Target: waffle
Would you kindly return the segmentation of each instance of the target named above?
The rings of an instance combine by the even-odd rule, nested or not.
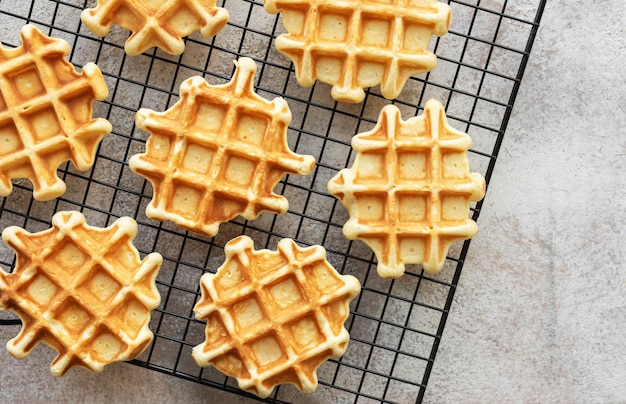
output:
[[[253,250],[253,242],[248,236],[241,236],[227,243],[225,247],[226,260],[215,275],[207,273],[201,277],[201,299],[194,308],[197,318],[207,321],[205,342],[193,348],[192,355],[199,366],[213,366],[227,375],[236,378],[240,388],[266,398],[277,384],[291,383],[304,393],[313,392],[317,386],[316,370],[327,359],[340,357],[346,350],[350,337],[343,325],[349,314],[349,303],[360,291],[360,282],[351,275],[339,275],[326,260],[326,252],[322,246],[299,248],[292,239],[282,239],[278,245],[278,251]]]
[[[450,6],[433,0],[265,0],[264,7],[270,13],[282,12],[284,25],[288,33],[279,36],[275,43],[277,50],[293,61],[295,66],[297,79],[302,86],[311,87],[316,79],[333,86],[331,96],[338,101],[356,103],[362,101],[365,94],[363,88],[381,85],[382,95],[389,99],[397,98],[409,76],[431,71],[436,65],[436,56],[426,49],[433,34],[439,36],[446,34],[450,23]]]
[[[291,115],[285,99],[277,98],[270,102],[254,93],[253,81],[257,66],[250,58],[242,58],[236,63],[236,70],[230,83],[211,87],[203,78],[196,76],[184,81],[180,88],[180,100],[163,114],[142,108],[136,115],[136,124],[140,128],[151,133],[146,145],[146,153],[133,156],[130,160],[131,170],[152,182],[154,196],[146,210],[147,217],[158,220],[169,220],[186,229],[211,236],[218,232],[220,224],[240,215],[249,220],[255,219],[263,210],[281,214],[288,209],[287,199],[272,192],[284,174],[308,174],[316,163],[312,156],[301,156],[290,151],[286,137]]]
[[[32,182],[34,198],[43,201],[56,198],[65,192],[66,186],[58,177],[56,171],[61,164],[69,160],[81,171],[89,169],[93,164],[98,145],[102,138],[112,131],[111,124],[103,118],[92,119],[92,101],[104,100],[109,93],[100,69],[92,63],[85,64],[80,74],[76,72],[73,65],[63,57],[72,50],[67,42],[44,35],[34,25],[25,25],[21,31],[22,46],[12,49],[0,47],[0,196],[10,196],[13,187],[11,181],[15,178],[26,178]]]
[[[99,373],[107,363],[129,360],[140,354],[152,340],[153,335],[148,326],[151,310],[159,305],[160,297],[155,285],[155,278],[162,261],[160,254],[152,253],[140,262],[139,254],[132,243],[137,231],[137,223],[131,218],[120,218],[109,227],[102,229],[86,225],[84,216],[78,212],[59,212],[52,217],[52,228],[38,233],[29,233],[19,227],[7,227],[2,234],[3,241],[17,252],[17,263],[13,273],[9,274],[0,269],[0,309],[15,311],[22,320],[23,327],[18,336],[8,342],[7,349],[17,359],[25,358],[41,341],[59,352],[50,368],[54,376],[62,376],[73,367],[80,366]]]
[[[485,179],[478,173],[470,173],[467,152],[471,145],[471,138],[448,125],[442,105],[433,99],[426,103],[424,115],[402,121],[397,107],[390,105],[384,107],[373,130],[353,137],[352,146],[358,152],[352,168],[342,170],[328,182],[328,190],[349,210],[350,218],[342,228],[346,238],[363,240],[375,253],[378,261],[377,272],[383,278],[397,278],[405,272],[405,263],[421,263],[425,271],[438,272],[443,267],[449,247],[453,242],[470,238],[477,232],[477,224],[468,217],[471,202],[481,200],[485,192]]]
[[[182,39],[197,30],[206,38],[216,35],[228,22],[229,14],[224,8],[216,7],[216,0],[97,0],[97,7],[84,10],[81,14],[81,20],[96,36],[103,37],[109,33],[112,25],[116,24],[131,31],[131,35],[125,44],[125,50],[128,55],[133,56],[138,55],[150,48],[157,47],[172,55],[179,55],[183,53],[185,45]]]

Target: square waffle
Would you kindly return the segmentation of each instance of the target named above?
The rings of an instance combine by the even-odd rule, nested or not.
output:
[[[41,341],[59,352],[50,368],[54,376],[63,376],[71,367],[80,366],[99,373],[108,362],[131,360],[143,351],[154,337],[148,326],[151,311],[159,305],[160,297],[154,282],[163,258],[157,253],[149,254],[142,262],[132,242],[137,232],[137,224],[132,218],[120,218],[107,228],[102,229],[88,226],[80,212],[59,212],[52,217],[53,228],[37,233],[29,233],[19,227],[7,227],[2,234],[3,241],[17,253],[17,261],[13,273],[8,274],[0,269],[0,309],[15,311],[21,319],[23,326],[18,336],[8,342],[7,349],[15,358],[25,358]]]
[[[289,239],[282,239],[278,245],[278,251],[254,250],[253,240],[246,236],[241,236],[227,243],[225,247],[226,260],[215,275],[207,273],[200,278],[202,295],[194,310],[198,319],[207,321],[205,342],[193,348],[192,355],[199,366],[213,366],[227,375],[236,378],[240,388],[266,398],[278,384],[291,383],[305,393],[313,392],[317,386],[316,370],[325,360],[342,356],[349,342],[349,335],[343,324],[349,316],[349,302],[360,293],[360,282],[351,275],[339,275],[326,260],[326,252],[320,245],[302,249]]]
[[[87,63],[80,74],[76,72],[74,66],[64,58],[70,51],[70,45],[65,41],[48,37],[32,25],[25,25],[21,31],[22,46],[14,49],[0,48],[0,196],[8,196],[12,191],[11,179],[16,178],[27,178],[32,182],[34,199],[43,201],[56,198],[65,192],[66,184],[58,178],[56,171],[61,164],[69,160],[81,171],[89,169],[93,164],[98,146],[102,138],[112,131],[111,124],[103,118],[92,119],[92,101],[104,100],[109,93],[101,72],[95,64]]]
[[[291,120],[291,114],[285,99],[277,98],[270,102],[257,95],[253,86],[256,64],[251,58],[241,58],[236,64],[237,68],[231,81],[224,85],[212,86],[199,76],[190,78],[181,84],[179,101],[167,111],[160,113],[145,109],[140,109],[136,115],[136,124],[140,128],[151,133],[146,145],[146,153],[130,157],[130,167],[133,172],[146,178],[153,184],[154,196],[146,210],[147,217],[158,220],[169,220],[186,229],[212,236],[218,232],[220,224],[240,215],[249,220],[255,219],[263,210],[281,214],[289,208],[285,198],[274,193],[273,189],[285,174],[307,174],[314,168],[315,158],[292,153],[287,143],[287,128]]]
[[[423,115],[402,121],[398,108],[390,104],[382,109],[375,129],[354,137],[351,143],[357,154],[353,167],[341,171],[328,182],[328,191],[347,208],[351,217],[342,229],[346,238],[363,240],[375,253],[378,261],[377,271],[382,278],[399,278],[405,272],[405,263],[421,263],[425,271],[438,272],[443,267],[449,247],[453,242],[470,238],[477,232],[477,224],[468,217],[471,202],[481,200],[485,192],[485,180],[479,173],[470,173],[467,152],[471,145],[471,138],[449,126],[442,106],[437,100],[428,100]]]
[[[81,14],[81,20],[96,36],[103,37],[108,34],[113,24],[117,24],[124,28],[129,29],[132,33],[125,45],[125,52],[131,56],[136,56],[153,47],[157,47],[172,55],[179,55],[183,53],[185,45],[182,39],[197,30],[205,37],[211,37],[215,35],[225,26],[229,17],[228,13],[224,8],[216,7],[216,0],[98,0],[95,8],[84,10]]]
[[[427,49],[432,35],[441,36],[448,32],[451,11],[448,5],[432,0],[265,0],[264,7],[270,13],[282,12],[284,25],[289,33],[278,36],[275,43],[277,50],[293,61],[298,81],[303,87],[310,87],[318,79],[333,86],[331,96],[338,101],[357,103],[364,99],[364,88],[380,84],[382,95],[390,100],[396,98],[409,77],[432,70],[436,63],[436,56]]]

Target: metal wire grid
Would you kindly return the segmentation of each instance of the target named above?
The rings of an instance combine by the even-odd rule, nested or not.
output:
[[[139,223],[139,235],[135,242],[141,253],[160,252],[165,260],[157,281],[163,304],[153,314],[151,329],[156,333],[154,342],[133,364],[242,395],[250,396],[237,388],[235,381],[210,368],[200,369],[190,357],[191,348],[203,341],[204,324],[194,319],[192,309],[199,296],[198,281],[204,271],[214,272],[224,259],[223,246],[229,240],[243,233],[252,237],[257,248],[275,248],[279,238],[290,237],[302,245],[322,244],[327,250],[329,261],[342,273],[356,275],[363,285],[361,295],[351,304],[351,314],[346,326],[352,335],[349,347],[342,359],[329,361],[318,369],[320,385],[315,395],[321,402],[331,397],[351,402],[399,402],[422,401],[470,241],[451,248],[443,271],[435,276],[424,273],[418,265],[409,265],[406,275],[397,280],[383,280],[377,276],[374,254],[362,243],[345,240],[340,231],[348,216],[344,208],[326,192],[326,183],[338,170],[350,166],[355,156],[350,147],[351,136],[372,128],[382,106],[388,103],[375,88],[367,90],[365,101],[356,105],[340,104],[331,99],[329,86],[318,83],[308,90],[298,86],[292,64],[272,47],[274,39],[284,31],[280,17],[266,14],[260,0],[221,0],[231,17],[226,28],[211,40],[195,34],[186,39],[186,50],[179,58],[154,50],[133,58],[124,55],[123,45],[129,33],[116,26],[106,38],[97,39],[79,22],[82,9],[94,6],[95,1],[0,0],[0,37],[5,47],[19,46],[19,28],[28,22],[37,25],[44,33],[67,40],[73,47],[68,59],[79,67],[92,60],[102,69],[110,91],[107,101],[96,104],[96,116],[106,117],[114,125],[113,133],[102,142],[93,169],[81,173],[67,163],[59,169],[59,176],[68,184],[65,196],[46,203],[33,201],[30,182],[16,180],[14,193],[0,202],[0,229],[16,224],[34,232],[49,228],[52,215],[59,210],[80,210],[92,225],[105,226],[121,216],[132,216]],[[144,210],[153,195],[149,183],[129,171],[128,158],[145,150],[146,135],[134,127],[134,114],[141,106],[161,111],[176,103],[179,83],[193,75],[203,75],[212,85],[228,82],[234,70],[233,60],[248,55],[257,61],[256,91],[267,98],[285,97],[294,117],[289,129],[289,146],[298,153],[314,155],[318,163],[313,173],[305,177],[286,176],[275,190],[290,200],[290,211],[280,216],[265,214],[253,222],[237,219],[223,225],[214,239],[186,232],[169,223],[160,223],[145,218]],[[394,101],[406,119],[419,113],[428,98],[436,98],[445,105],[451,125],[472,135],[471,170],[481,172],[489,181],[545,5],[545,0],[512,1],[502,0],[449,1],[454,16],[449,34],[430,43],[438,58],[438,66],[432,73],[410,79],[399,98]],[[287,402],[302,399],[292,386],[279,387],[267,402]],[[13,253],[4,244],[0,248],[0,266],[9,272],[16,261]],[[19,324],[19,320],[4,314],[0,324]],[[481,202],[472,207],[474,221],[479,217]]]

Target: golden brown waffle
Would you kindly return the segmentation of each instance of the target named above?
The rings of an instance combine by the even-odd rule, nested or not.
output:
[[[98,0],[95,8],[84,10],[81,14],[81,20],[96,36],[103,37],[107,35],[114,23],[130,30],[132,34],[125,44],[125,50],[128,55],[133,56],[138,55],[150,48],[157,47],[172,55],[178,55],[183,53],[185,45],[182,39],[197,30],[205,37],[211,37],[217,34],[227,23],[230,14],[223,8],[216,7],[216,0]]]
[[[103,118],[92,119],[92,101],[103,100],[109,95],[107,87],[99,68],[92,63],[85,64],[80,74],[76,72],[73,65],[63,57],[72,49],[67,42],[44,35],[34,25],[25,25],[21,31],[22,46],[14,49],[0,48],[0,196],[8,196],[12,190],[11,179],[16,178],[27,178],[33,183],[35,199],[44,201],[58,197],[66,191],[65,183],[58,178],[56,171],[60,165],[69,160],[80,170],[88,170],[93,164],[98,146],[102,138],[112,131],[111,124]]]
[[[152,253],[140,262],[139,254],[132,243],[137,231],[137,224],[132,218],[121,218],[105,229],[88,226],[80,212],[58,212],[52,219],[53,228],[37,233],[29,233],[19,227],[7,227],[2,234],[3,241],[17,253],[17,263],[12,274],[0,270],[0,309],[14,311],[21,318],[23,326],[18,336],[8,342],[7,349],[16,358],[24,358],[42,341],[57,351],[58,355],[51,365],[51,372],[56,376],[61,376],[74,366],[80,366],[99,373],[107,363],[129,360],[140,354],[152,340],[153,335],[148,326],[151,311],[159,305],[160,297],[155,285],[155,278],[162,261],[160,254]]]
[[[240,215],[249,220],[255,219],[263,210],[281,214],[289,208],[287,200],[272,191],[284,174],[307,174],[314,168],[314,157],[295,154],[289,148],[286,137],[291,115],[285,99],[277,98],[271,102],[260,97],[254,91],[253,82],[256,66],[252,59],[242,57],[236,64],[237,68],[230,83],[212,87],[201,77],[192,77],[181,84],[179,102],[163,113],[142,109],[136,114],[136,124],[140,128],[151,133],[146,145],[146,153],[133,156],[130,160],[130,168],[136,173],[148,179],[152,184],[155,195],[146,210],[147,217],[158,220],[169,220],[184,228],[211,236],[216,234],[221,223]]]
[[[240,388],[266,398],[277,384],[291,383],[305,393],[313,392],[317,386],[316,369],[327,359],[340,357],[346,350],[350,337],[343,325],[349,314],[349,303],[360,291],[360,282],[351,275],[339,275],[326,260],[326,252],[320,245],[302,249],[289,239],[282,239],[278,245],[278,251],[254,250],[253,240],[246,236],[241,236],[227,243],[225,249],[226,259],[215,275],[206,273],[201,279],[202,295],[194,310],[198,319],[207,321],[205,342],[193,348],[192,355],[199,366],[213,366],[227,375],[237,379]]]
[[[430,0],[265,0],[264,7],[270,13],[282,13],[287,34],[280,35],[276,40],[276,49],[293,61],[298,81],[302,86],[311,87],[316,79],[333,86],[331,94],[335,100],[355,103],[364,100],[364,88],[381,84],[382,95],[389,99],[397,98],[409,76],[431,71],[436,63],[436,56],[427,49],[432,35],[441,36],[448,32],[451,11],[449,5]]]
[[[442,104],[434,100],[429,100],[423,115],[403,121],[397,108],[391,104],[382,109],[375,129],[353,137],[352,146],[358,152],[354,164],[350,169],[341,170],[328,184],[328,191],[338,198],[350,213],[350,218],[342,228],[346,238],[363,240],[375,253],[378,261],[377,271],[381,277],[394,278],[401,276],[405,270],[405,263],[421,263],[426,271],[437,272],[443,267],[449,247],[455,241],[471,238],[477,231],[477,224],[468,217],[471,202],[481,200],[485,192],[485,179],[478,173],[470,173],[467,152],[471,145],[471,137],[448,126]]]

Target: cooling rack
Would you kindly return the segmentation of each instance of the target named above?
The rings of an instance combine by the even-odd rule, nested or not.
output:
[[[186,51],[179,57],[152,50],[135,57],[127,57],[122,49],[129,32],[115,26],[106,38],[96,38],[80,23],[80,12],[96,1],[0,0],[0,38],[6,48],[19,46],[19,29],[28,22],[36,25],[46,34],[67,40],[73,48],[68,59],[78,67],[94,61],[102,70],[109,89],[108,99],[95,105],[95,116],[108,118],[114,131],[102,141],[93,169],[81,173],[67,163],[59,168],[59,175],[67,184],[67,193],[52,202],[33,201],[30,182],[16,180],[12,195],[0,199],[0,229],[17,224],[32,232],[49,228],[52,215],[59,210],[81,210],[91,225],[106,226],[123,215],[136,218],[140,230],[135,244],[143,255],[157,250],[165,259],[156,283],[163,299],[150,324],[156,339],[133,364],[241,395],[250,396],[237,388],[235,381],[210,368],[200,369],[190,357],[192,347],[202,342],[204,325],[193,317],[192,309],[199,296],[198,281],[203,272],[214,272],[223,260],[225,242],[243,233],[254,239],[256,248],[275,248],[279,239],[290,236],[303,246],[322,244],[327,250],[329,260],[341,273],[355,275],[362,283],[362,294],[352,302],[347,326],[352,339],[344,357],[324,363],[318,371],[320,385],[315,394],[320,403],[332,399],[344,402],[407,402],[422,401],[470,241],[458,244],[450,250],[443,270],[438,275],[425,274],[419,265],[409,265],[403,278],[385,281],[377,276],[375,256],[363,243],[346,240],[340,231],[348,216],[344,208],[326,192],[326,184],[340,169],[350,166],[355,156],[350,147],[351,136],[372,128],[382,107],[388,103],[375,87],[366,91],[365,101],[357,105],[337,103],[330,96],[330,86],[318,83],[311,88],[299,87],[292,64],[274,49],[274,39],[284,31],[280,17],[266,13],[260,0],[222,0],[217,3],[229,11],[231,20],[219,34],[209,40],[196,33],[186,39]],[[146,134],[134,127],[134,113],[141,107],[162,111],[176,103],[179,84],[190,76],[201,75],[214,85],[228,82],[234,70],[233,60],[241,56],[252,57],[258,65],[255,87],[264,98],[285,97],[294,117],[289,129],[289,146],[297,153],[314,155],[318,165],[309,176],[286,176],[275,189],[290,200],[290,210],[282,215],[263,214],[255,221],[237,219],[222,225],[217,237],[209,238],[184,231],[170,223],[155,222],[145,217],[145,208],[153,195],[149,184],[128,169],[129,156],[145,151]],[[419,113],[427,100],[434,97],[445,105],[451,126],[470,134],[474,140],[470,155],[471,170],[482,174],[489,182],[536,34],[546,0],[448,0],[454,17],[448,35],[431,41],[430,48],[438,55],[438,65],[431,73],[411,78],[396,101],[404,120]],[[292,386],[282,386],[266,402],[304,400]],[[14,266],[15,255],[3,244],[0,248],[0,264],[6,272]],[[0,324],[15,325],[20,321],[4,313]],[[472,205],[473,220],[479,218],[481,202]]]

